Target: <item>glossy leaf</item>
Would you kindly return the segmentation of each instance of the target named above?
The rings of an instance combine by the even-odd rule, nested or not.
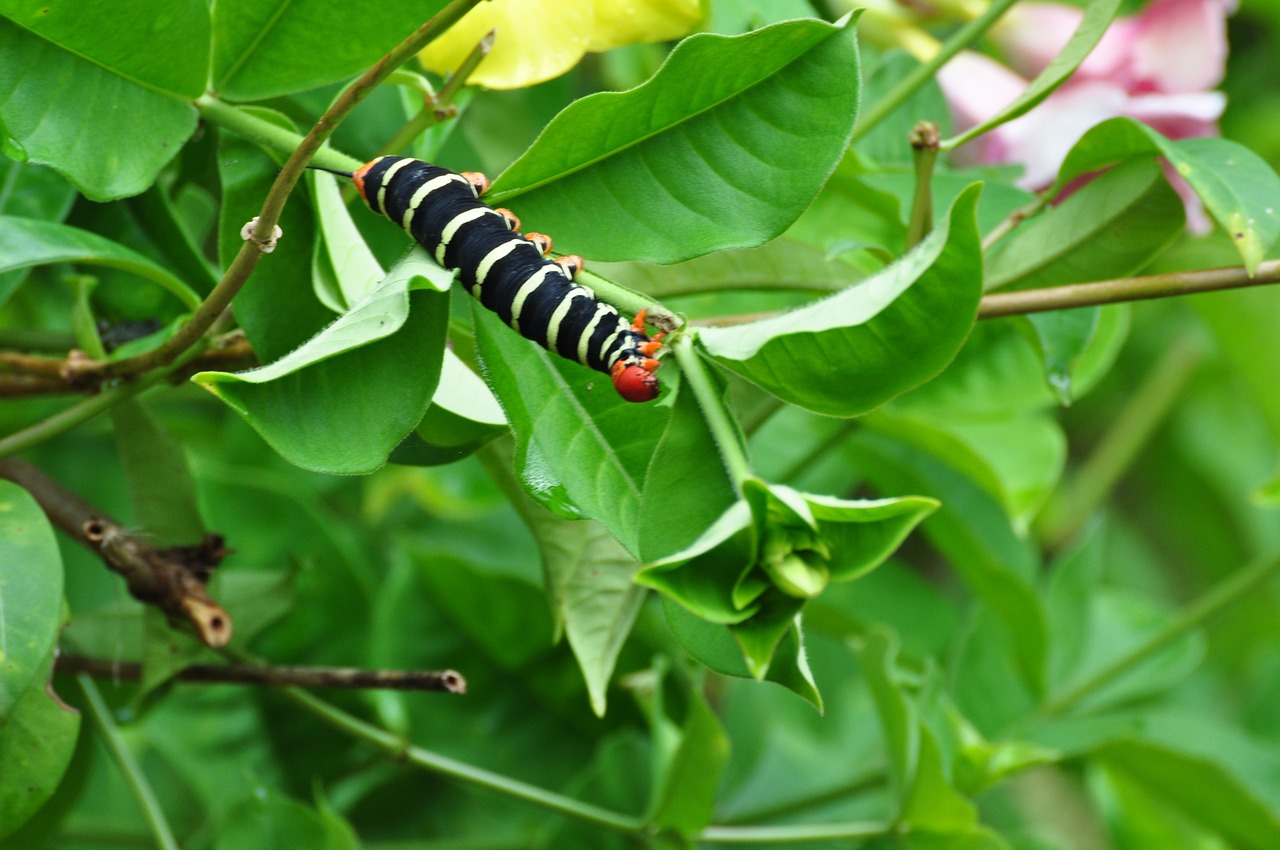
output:
[[[185,0],[179,4],[155,3],[156,9],[121,15],[113,2],[75,3],[7,3],[0,6],[1,14],[52,19],[48,28],[38,29],[47,39],[0,17],[0,53],[6,57],[0,68],[0,130],[4,132],[5,152],[12,158],[52,166],[93,200],[109,200],[139,193],[146,189],[196,128],[196,111],[190,101],[203,91],[208,34],[207,5]],[[41,10],[55,10],[43,17]]]
[[[91,265],[123,270],[159,285],[174,295],[189,309],[195,309],[202,300],[186,284],[164,268],[133,250],[88,231],[58,223],[0,216],[0,272],[41,265],[68,263]]]
[[[1123,277],[1137,273],[1182,232],[1185,218],[1181,201],[1168,184],[1159,168],[1150,161],[1130,161],[1095,178],[1059,205],[1022,225],[992,253],[987,271],[986,289],[1026,289]]]
[[[492,202],[511,206],[526,220],[555,235],[559,247],[594,259],[675,262],[725,248],[759,245],[782,232],[812,199],[844,153],[856,117],[858,101],[858,57],[853,26],[804,20],[781,23],[734,39],[702,33],[682,41],[651,81],[628,92],[594,94],[573,104],[548,125],[533,147],[495,181]],[[801,91],[822,97],[820,109]]]
[[[1063,185],[1077,177],[1131,157],[1161,155],[1201,198],[1207,210],[1231,238],[1251,275],[1280,237],[1280,214],[1274,200],[1280,193],[1280,176],[1263,160],[1250,150],[1230,140],[1218,138],[1194,138],[1172,141],[1146,125],[1129,118],[1115,118],[1096,126],[1078,141],[1062,165],[1058,180]]]
[[[61,622],[63,573],[62,560],[49,522],[33,497],[16,484],[0,478],[0,724],[8,717],[42,672],[47,673],[45,663],[53,648]]]
[[[203,372],[192,377],[243,416],[285,459],[305,468],[339,474],[363,474],[382,466],[393,449],[420,421],[438,381],[447,319],[447,294],[430,291],[408,291],[421,273],[412,253],[358,304],[302,346],[271,364],[245,373]]]
[[[265,789],[260,792],[247,797],[225,816],[214,845],[215,850],[264,850],[281,847],[307,847],[319,850],[358,850],[359,844],[349,826],[331,811],[321,811]]]
[[[785,401],[825,415],[852,416],[862,414],[933,377],[957,354],[972,325],[981,291],[982,263],[974,215],[979,192],[973,187],[958,197],[946,220],[929,237],[896,264],[842,292],[780,316],[731,328],[707,328],[699,331],[699,341],[717,361]]]
[[[211,81],[213,90],[232,100],[259,100],[309,89],[346,78],[363,70],[420,26],[445,5],[444,0],[420,0],[391,4],[321,0],[255,2],[232,0],[213,5],[214,55]],[[359,31],[360,37],[352,38],[353,31]]]

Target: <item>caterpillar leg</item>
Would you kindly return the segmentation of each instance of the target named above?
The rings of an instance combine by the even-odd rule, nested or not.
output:
[[[541,233],[533,232],[522,234],[526,240],[534,244],[544,257],[550,253],[553,242],[550,236]]]
[[[491,186],[491,182],[487,176],[480,172],[462,172],[459,174],[471,184],[474,194],[478,198],[484,195]]]
[[[579,272],[585,267],[585,261],[581,256],[575,255],[566,255],[559,258],[556,262],[564,272],[569,279],[574,279]]]
[[[495,208],[495,210],[503,219],[509,231],[518,232],[521,224],[519,218],[509,210],[505,208]]]

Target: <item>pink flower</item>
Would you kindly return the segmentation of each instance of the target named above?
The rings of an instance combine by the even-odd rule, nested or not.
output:
[[[1117,19],[1069,81],[1028,114],[978,138],[959,154],[970,162],[1022,164],[1025,171],[1018,184],[1033,191],[1051,184],[1066,153],[1089,128],[1111,117],[1126,116],[1142,121],[1170,138],[1217,135],[1217,122],[1225,106],[1225,95],[1213,90],[1223,78],[1227,48],[1224,20],[1232,9],[1232,0],[1155,0],[1136,16]],[[960,129],[970,128],[998,114],[1058,53],[1075,30],[1084,12],[1076,7],[1032,2],[1015,7],[993,36],[1012,68],[975,53],[961,53],[938,76]]]

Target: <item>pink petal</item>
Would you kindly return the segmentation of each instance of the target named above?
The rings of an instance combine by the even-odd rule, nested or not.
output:
[[[1130,98],[1121,114],[1137,119],[1172,139],[1218,135],[1217,122],[1226,106],[1226,96],[1220,92],[1200,92],[1189,94],[1149,94]]]
[[[1151,90],[1172,93],[1205,91],[1216,87],[1223,78],[1227,50],[1225,18],[1230,8],[1225,0],[1154,0],[1135,20],[1137,31],[1134,36],[1129,64],[1135,81],[1134,91]]]
[[[940,70],[937,79],[950,105],[958,131],[962,131],[979,124],[996,115],[1026,89],[1027,81],[996,61],[984,55],[969,51],[961,51]]]
[[[992,33],[992,37],[1011,67],[1029,79],[1041,72],[1063,48],[1077,27],[1083,15],[1082,9],[1055,3],[1027,2],[1013,7]]]

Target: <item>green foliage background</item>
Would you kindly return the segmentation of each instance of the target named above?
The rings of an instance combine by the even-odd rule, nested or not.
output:
[[[914,62],[857,41],[857,23],[820,21],[826,4],[715,2],[704,36],[591,56],[569,75],[520,92],[462,91],[459,117],[432,127],[403,152],[497,175],[493,198],[588,261],[628,312],[653,301],[693,319],[771,315],[670,340],[662,401],[638,407],[612,397],[602,376],[549,356],[470,303],[390,225],[347,203],[326,175],[300,186],[282,215],[283,238],[235,300],[235,318],[265,368],[244,374],[209,369],[175,386],[158,373],[103,389],[100,414],[66,430],[37,430],[77,401],[53,395],[5,399],[0,443],[159,547],[193,542],[214,529],[235,549],[210,588],[236,622],[232,653],[281,664],[461,670],[468,694],[287,691],[175,682],[180,668],[223,660],[133,600],[97,557],[54,531],[29,492],[0,479],[0,837],[0,848],[482,848],[742,845],[1056,850],[1280,847],[1280,625],[1276,615],[1280,299],[1269,287],[975,322],[982,293],[1266,262],[1280,233],[1280,104],[1274,93],[1280,6],[1256,3],[1232,18],[1224,139],[1170,141],[1125,118],[1095,127],[1069,156],[1059,180],[1117,165],[990,247],[980,240],[1029,199],[1006,169],[962,169],[943,158],[933,178],[932,232],[908,254],[915,175],[906,133],[922,118],[948,123],[936,84],[855,130],[906,78]],[[307,1],[271,24],[261,3],[0,1],[0,345],[0,351],[122,359],[166,340],[220,279],[291,147],[348,81],[444,4]],[[317,160],[341,168],[373,153],[421,108],[420,78],[406,70],[364,103]],[[1155,157],[1182,167],[1220,227],[1195,239]],[[141,683],[53,673],[55,651],[142,663]],[[1091,45],[1073,42],[1041,94],[1065,77]],[[109,352],[104,330],[141,322],[143,335]],[[1118,4],[1098,0],[1089,20],[1109,21]]]

